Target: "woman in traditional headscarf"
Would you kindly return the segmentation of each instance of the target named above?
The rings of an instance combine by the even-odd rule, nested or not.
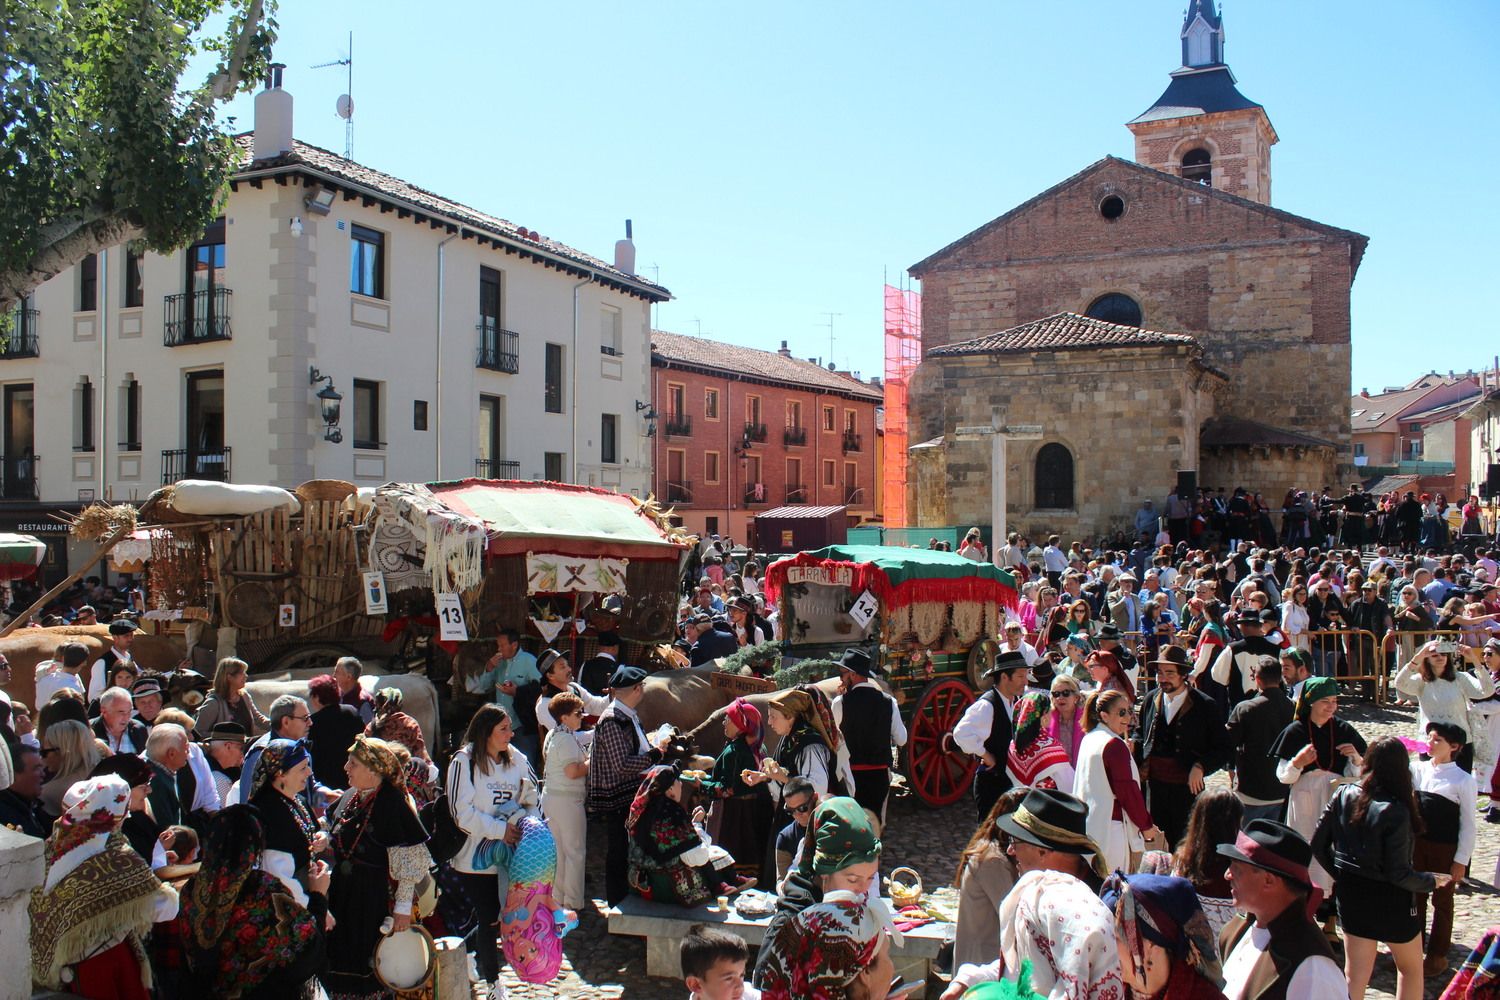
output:
[[[1114,690],[1123,694],[1132,705],[1135,700],[1135,688],[1119,659],[1113,653],[1103,650],[1098,650],[1089,655],[1085,664],[1094,683],[1101,690]]]
[[[187,974],[182,978],[180,1000],[278,1000],[319,996],[317,977],[325,961],[324,921],[327,911],[328,865],[316,861],[309,873],[308,905],[304,908],[291,898],[282,882],[261,867],[265,846],[264,830],[254,805],[234,805],[216,814],[208,827],[200,869],[185,889],[181,922],[185,924]]]
[[[1046,733],[1045,724],[1051,712],[1051,695],[1043,692],[1028,692],[1017,699],[1014,708],[1014,737],[1005,766],[1014,784],[1027,787],[1054,788],[1072,795],[1075,776],[1074,768],[1061,744]]]
[[[850,986],[880,958],[880,929],[888,919],[876,884],[882,847],[871,815],[850,797],[829,798],[818,806],[809,824],[800,864],[785,880],[775,913],[766,930],[754,975],[763,997],[832,1000],[848,997]],[[865,980],[875,996],[882,996],[891,979],[888,971],[882,979],[871,973]]]
[[[762,748],[763,728],[761,714],[755,706],[741,698],[737,698],[725,710],[723,725],[726,744],[719,754],[709,777],[700,782],[701,791],[713,800],[708,819],[708,829],[714,841],[734,856],[736,872],[747,877],[759,875],[764,861],[765,847],[770,840],[773,805],[766,787],[747,784],[742,775],[746,772],[757,772],[765,755]]]
[[[113,773],[76,782],[62,797],[62,813],[46,845],[47,870],[42,889],[33,893],[30,904],[32,978],[42,986],[96,1000],[149,1000],[152,979],[149,964],[143,961],[142,937],[153,923],[172,919],[177,914],[178,894],[157,880],[148,865],[118,833],[127,813],[132,790],[126,781]]]
[[[1100,897],[1114,914],[1116,939],[1123,978],[1138,1000],[1224,1000],[1222,970],[1215,937],[1191,883],[1182,878],[1150,874],[1126,875],[1115,874],[1106,881]]]
[[[419,808],[436,800],[440,792],[440,773],[430,759],[419,723],[410,715],[401,710],[403,696],[400,688],[386,687],[376,691],[374,697],[374,716],[366,728],[365,735],[402,746],[408,753],[405,763],[405,788]]]
[[[719,894],[739,888],[733,876],[726,880],[714,866],[711,848],[694,827],[689,811],[685,781],[675,766],[658,764],[646,772],[627,814],[626,825],[629,841],[628,879],[631,889],[645,899],[693,907]]]
[[[403,745],[361,735],[350,748],[345,771],[351,785],[333,809],[331,840],[336,859],[328,903],[336,922],[328,937],[328,971],[323,979],[332,998],[374,998],[386,995],[374,976],[369,962],[387,919],[393,932],[405,930],[411,923],[416,885],[428,875],[432,862],[425,845],[428,838],[405,787],[408,753]]]
[[[256,764],[248,801],[258,807],[265,834],[264,868],[279,878],[300,905],[308,906],[307,886],[310,860],[328,847],[328,835],[322,831],[301,796],[312,770],[310,754],[301,742],[283,739],[269,741]]]
[[[852,784],[852,777],[847,784],[842,779],[837,755],[838,735],[826,697],[815,686],[806,685],[777,694],[771,700],[768,715],[768,726],[781,738],[775,757],[761,760],[759,771],[748,770],[741,775],[748,786],[767,785],[775,804],[770,830],[781,831],[793,819],[782,803],[784,786],[794,775],[808,778],[819,798],[840,794]]]
[[[1334,678],[1314,676],[1304,681],[1295,709],[1295,718],[1273,742],[1270,753],[1277,760],[1276,775],[1282,783],[1290,786],[1286,823],[1307,840],[1311,840],[1324,810],[1339,785],[1357,778],[1366,743],[1354,726],[1336,717],[1338,685]],[[1310,868],[1313,879],[1326,895],[1332,891],[1332,877],[1315,858]]]
[[[1057,667],[1057,676],[1069,676],[1081,683],[1092,682],[1086,662],[1093,649],[1093,645],[1087,635],[1080,633],[1075,633],[1064,638],[1058,645],[1065,659]]]

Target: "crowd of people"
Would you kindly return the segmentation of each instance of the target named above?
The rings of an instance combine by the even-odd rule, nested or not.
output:
[[[776,693],[764,709],[738,698],[716,716],[724,743],[711,764],[696,768],[675,734],[642,726],[647,671],[622,660],[620,635],[599,628],[596,654],[575,668],[562,649],[527,650],[518,631],[505,628],[459,684],[480,702],[444,771],[393,687],[366,694],[355,659],[262,707],[247,691],[248,663],[225,657],[195,716],[168,704],[165,681],[132,661],[133,621],[118,619],[103,657],[72,641],[36,670],[36,709],[0,698],[7,761],[0,822],[47,841],[48,876],[33,905],[35,981],[90,997],[386,996],[370,965],[377,941],[416,922],[466,938],[480,986],[501,997],[499,942],[513,860],[527,824],[544,823],[557,847],[556,881],[538,918],[562,928],[588,900],[584,850],[592,824],[606,845],[602,897],[613,906],[631,896],[691,907],[756,886],[777,896],[777,910],[757,955],[724,932],[702,927],[683,940],[683,973],[696,997],[893,997],[891,953],[900,933],[876,891],[892,769],[908,731],[870,650],[851,646],[836,661],[839,687],[807,683]],[[1225,548],[1194,547],[1174,496],[1130,550],[1036,545],[1013,533],[992,555],[1023,582],[977,699],[951,732],[952,747],[974,759],[975,831],[957,864],[958,913],[949,997],[987,995],[984,983],[1003,978],[1049,998],[1251,999],[1268,992],[1301,998],[1329,990],[1362,1000],[1380,942],[1394,955],[1404,1000],[1447,963],[1456,885],[1467,876],[1480,816],[1500,822],[1494,748],[1500,744],[1500,568],[1485,547],[1473,556],[1281,543],[1257,531],[1238,490],[1225,506]],[[786,636],[761,594],[758,562],[724,541],[710,543],[685,581],[679,653],[687,666]],[[1386,687],[1418,709],[1409,738],[1367,741],[1339,712],[1340,700]],[[977,532],[967,533],[959,554],[991,559]]]

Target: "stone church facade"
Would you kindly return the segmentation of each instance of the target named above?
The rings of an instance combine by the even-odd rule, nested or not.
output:
[[[1145,497],[1161,502],[1183,472],[1194,472],[1200,485],[1259,490],[1276,506],[1287,487],[1317,488],[1335,481],[1349,448],[1350,290],[1368,239],[1270,206],[1270,147],[1278,140],[1264,109],[1241,95],[1223,57],[1223,23],[1210,0],[1192,0],[1182,32],[1183,64],[1153,107],[1131,122],[1137,163],[1108,156],[916,264],[910,273],[922,281],[924,359],[912,383],[911,440],[917,443],[909,506],[929,524],[990,523],[988,450],[954,431],[976,425],[1041,424],[1044,436],[1008,449],[1007,521],[1026,530],[1093,533],[1124,525]],[[1057,447],[1065,448],[1072,460],[1071,498],[1053,488],[1063,469]]]

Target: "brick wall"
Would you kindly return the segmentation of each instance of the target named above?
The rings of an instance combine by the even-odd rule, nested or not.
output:
[[[1231,375],[1218,409],[1223,412],[1312,435],[1346,446],[1349,436],[1351,240],[1231,201],[1109,158],[1057,190],[952,247],[945,257],[915,271],[922,280],[924,349],[967,340],[1062,311],[1083,312],[1102,293],[1125,292],[1141,303],[1145,328],[1192,334],[1204,344],[1206,361]],[[1111,193],[1125,199],[1126,214],[1111,223],[1101,216],[1098,203]],[[919,399],[917,428],[929,437],[935,428],[927,405]]]
[[[866,517],[875,514],[876,453],[875,400],[842,397],[831,392],[748,382],[734,377],[666,367],[653,363],[653,405],[659,416],[653,448],[653,493],[664,502],[670,502],[688,529],[700,534],[711,529],[743,541],[749,537],[748,527],[753,514],[787,503],[788,459],[798,459],[805,503],[812,505],[848,505],[851,516]],[[743,442],[750,397],[760,397],[760,422],[766,426],[766,441],[751,443],[744,458],[736,455]],[[783,436],[788,424],[787,403],[799,401],[806,444],[788,444]],[[845,411],[852,411],[859,450],[844,450]],[[718,420],[709,420],[705,408],[706,390],[718,391]],[[764,485],[764,502],[747,504],[744,496],[756,480]],[[718,483],[707,480],[707,453],[718,452]],[[673,386],[682,386],[683,412],[673,412]],[[834,430],[824,431],[824,406],[834,407]],[[832,484],[825,481],[824,461],[833,461]],[[759,460],[759,480],[753,479],[754,458]],[[682,432],[669,434],[669,424]],[[849,504],[852,489],[859,490]]]
[[[1136,138],[1136,162],[1179,177],[1183,155],[1196,148],[1205,148],[1211,154],[1212,187],[1265,204],[1270,204],[1270,158],[1275,136],[1262,109],[1245,109],[1209,115],[1129,125]]]

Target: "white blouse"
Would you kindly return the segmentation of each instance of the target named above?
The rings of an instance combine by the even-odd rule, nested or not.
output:
[[[1439,764],[1429,761],[1413,761],[1411,768],[1414,789],[1439,795],[1457,804],[1459,811],[1459,833],[1454,861],[1459,864],[1468,864],[1471,859],[1476,839],[1477,783],[1473,775],[1464,771],[1454,762]]]

